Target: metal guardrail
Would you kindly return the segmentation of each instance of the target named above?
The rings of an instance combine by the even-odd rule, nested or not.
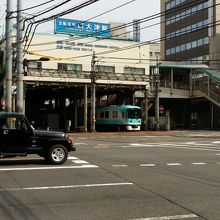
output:
[[[173,89],[176,89],[189,90],[189,85],[184,83],[177,82],[173,82]],[[160,87],[171,88],[171,82],[169,81],[161,80],[160,83]]]
[[[220,105],[220,95],[215,92],[209,88],[203,85],[198,85],[198,83],[195,87],[195,89],[199,90],[203,93],[211,100],[213,100],[218,103],[219,107]]]

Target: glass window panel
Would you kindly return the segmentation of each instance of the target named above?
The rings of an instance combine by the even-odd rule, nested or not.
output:
[[[190,42],[186,44],[186,50],[187,50],[191,49],[192,45],[191,46],[191,42]]]
[[[203,44],[203,39],[199,39],[197,43],[199,45],[197,46],[202,46]]]
[[[204,44],[208,44],[209,42],[209,38],[207,37],[208,38],[204,38]]]
[[[198,47],[197,46],[197,41],[193,41],[192,44],[192,48]]]
[[[196,6],[192,8],[192,13],[195,13],[197,11],[197,7]]]
[[[186,16],[190,16],[192,12],[191,8],[190,10],[189,8],[186,12]]]
[[[171,6],[170,3],[167,3],[166,6],[166,10],[169,10]]]
[[[171,54],[174,54],[175,52],[175,48],[171,48]]]
[[[175,1],[173,1],[169,4],[171,4],[171,8],[175,7]]]
[[[177,46],[176,49],[176,53],[177,53],[181,51],[181,47],[179,46]]]
[[[185,51],[186,49],[186,45],[184,44],[182,45],[181,46],[181,51]]]
[[[166,55],[170,55],[170,51],[171,53],[170,49],[167,49],[166,51]]]

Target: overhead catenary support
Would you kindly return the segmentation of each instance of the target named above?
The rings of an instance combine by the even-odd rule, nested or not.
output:
[[[91,63],[91,132],[95,132],[96,131],[95,122],[96,124],[95,112],[96,96],[96,84],[95,79],[96,81],[95,68],[96,61],[95,58],[95,52],[93,52],[93,55]]]
[[[5,98],[5,111],[7,112],[11,112],[12,110],[12,26],[13,26],[11,17],[12,11],[12,0],[7,0],[6,20],[6,59],[6,63],[5,86],[4,96]]]
[[[159,91],[160,83],[159,67],[159,63],[157,59],[156,69],[154,81],[155,85],[155,116],[156,126],[156,130],[159,130],[160,128],[160,122],[159,107],[159,95],[160,89]]]
[[[146,130],[148,130],[148,118],[149,120],[148,115],[148,106],[149,108],[148,101],[149,101],[148,98],[148,91],[146,88],[144,95],[145,93],[145,106],[144,110],[145,108],[144,117],[144,123],[145,121],[144,128]]]

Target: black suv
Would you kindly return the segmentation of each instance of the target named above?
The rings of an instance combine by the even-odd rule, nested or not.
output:
[[[15,113],[0,112],[0,156],[2,157],[25,156],[29,154],[37,154],[42,157],[49,161],[53,164],[62,164],[66,161],[68,156],[68,152],[75,151],[75,147],[73,146],[72,141],[68,136],[68,135],[62,132],[35,130],[30,124],[27,119],[23,114]]]

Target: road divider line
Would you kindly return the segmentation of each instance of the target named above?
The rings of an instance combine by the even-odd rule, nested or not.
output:
[[[174,220],[183,219],[192,218],[196,218],[200,217],[194,214],[188,214],[186,215],[181,215],[171,216],[155,217],[146,218],[132,219],[133,220]]]
[[[113,183],[97,184],[92,184],[78,185],[74,185],[58,186],[53,186],[31,187],[26,187],[14,188],[10,188],[0,189],[0,192],[5,191],[17,191],[34,190],[41,190],[58,189],[65,189],[76,188],[80,188],[97,187],[114,186],[119,186],[134,185],[133,183],[129,182],[126,182],[122,183]]]
[[[183,164],[177,163],[167,163],[167,166],[179,166]]]
[[[111,166],[115,167],[128,167],[128,165],[122,164],[116,164]]]
[[[194,165],[205,165],[207,163],[201,162],[197,162],[193,163],[190,164]]]
[[[156,164],[140,164],[141,167],[152,167],[156,166]]]

